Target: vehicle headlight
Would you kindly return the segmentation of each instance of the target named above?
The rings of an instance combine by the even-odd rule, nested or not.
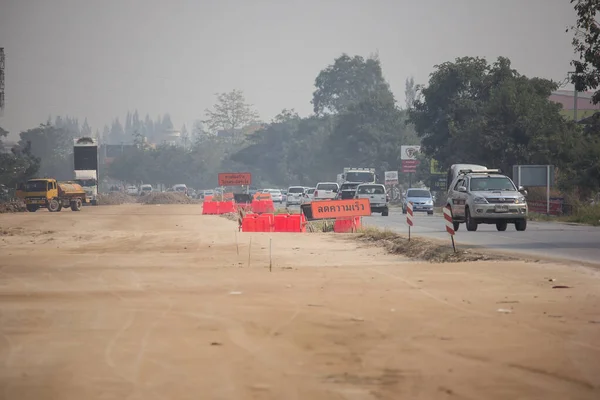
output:
[[[526,203],[526,200],[524,196],[521,196],[517,198],[516,197],[515,202],[517,204],[522,204]]]
[[[486,198],[482,197],[475,197],[473,201],[475,205],[476,204],[488,204],[488,202]]]
[[[432,205],[433,203],[434,202],[430,199],[431,200],[427,200],[425,204],[428,205]]]

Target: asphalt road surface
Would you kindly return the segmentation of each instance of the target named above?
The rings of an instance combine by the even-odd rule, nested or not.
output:
[[[514,229],[514,225],[510,225],[505,232],[497,232],[495,225],[480,224],[476,232],[468,232],[462,223],[455,237],[457,245],[463,244],[538,257],[548,257],[581,262],[600,264],[600,228],[590,226],[528,221],[527,231],[518,232]],[[415,225],[412,229],[412,234],[429,238],[449,240],[449,236],[446,232],[443,217],[439,215],[428,216],[424,213],[415,213]],[[389,229],[407,234],[406,216],[402,214],[400,210],[392,209],[388,217],[383,217],[378,214],[363,219],[363,224]]]

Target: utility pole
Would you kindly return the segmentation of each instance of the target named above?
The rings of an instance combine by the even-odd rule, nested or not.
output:
[[[0,116],[4,115],[3,114],[4,109],[5,105],[5,57],[4,48],[0,46]]]
[[[578,117],[578,93],[576,84],[574,82],[574,97],[573,114],[574,122],[577,123]],[[569,72],[569,76],[570,74],[572,76],[577,74],[578,73],[571,71],[573,72]]]

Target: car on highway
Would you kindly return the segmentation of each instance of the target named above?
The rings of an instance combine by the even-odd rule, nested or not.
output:
[[[408,188],[403,200],[402,209],[403,214],[407,214],[407,206],[408,202],[412,203],[413,207],[413,212],[427,212],[428,215],[433,215],[434,211],[434,200],[432,195],[430,191],[426,189],[420,188]]]
[[[142,196],[152,192],[153,190],[152,185],[148,184],[143,184],[142,186],[141,184],[139,191],[139,195]]]
[[[383,216],[389,216],[389,209],[388,205],[389,201],[389,196],[387,195],[385,186],[382,184],[368,183],[366,184],[359,184],[356,189],[355,199],[360,199],[364,198],[368,199],[371,208],[371,212],[379,213]]]
[[[126,192],[129,195],[134,195],[132,196],[138,195],[138,189],[136,186],[132,185],[128,186],[127,185]]]
[[[447,205],[450,207],[455,231],[459,229],[460,223],[465,223],[467,231],[476,231],[479,224],[495,224],[498,231],[506,231],[508,223],[514,223],[516,231],[525,231],[527,226],[528,212],[528,206],[526,200],[527,193],[523,187],[517,188],[513,181],[507,176],[501,174],[500,170],[487,169],[483,171],[464,170],[452,181],[448,194]]]
[[[313,201],[314,199],[314,193],[316,189],[317,188],[308,188],[305,193],[304,201],[302,202],[307,203],[309,203]]]
[[[183,184],[177,184],[172,187],[173,191],[180,193],[186,194],[186,195],[188,194],[188,190],[187,185]]]
[[[283,196],[280,190],[278,189],[265,189],[261,192],[265,193],[269,193],[271,196],[273,202],[282,203],[283,201]]]
[[[356,193],[356,189],[360,183],[361,182],[345,182],[340,186],[340,190],[338,192],[336,199],[339,200],[353,199]]]
[[[306,194],[306,188],[301,186],[290,186],[287,191],[286,206],[293,205],[300,205],[303,203],[305,192]]]
[[[335,199],[339,190],[339,185],[335,182],[321,182],[317,183],[313,196],[313,201],[333,200]]]

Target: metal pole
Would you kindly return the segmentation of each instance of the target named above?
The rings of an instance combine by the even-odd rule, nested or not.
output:
[[[574,121],[577,122],[578,118],[578,92],[576,88],[574,90]]]
[[[550,171],[550,165],[547,165],[547,184],[546,188],[547,206],[547,215],[550,215]]]

